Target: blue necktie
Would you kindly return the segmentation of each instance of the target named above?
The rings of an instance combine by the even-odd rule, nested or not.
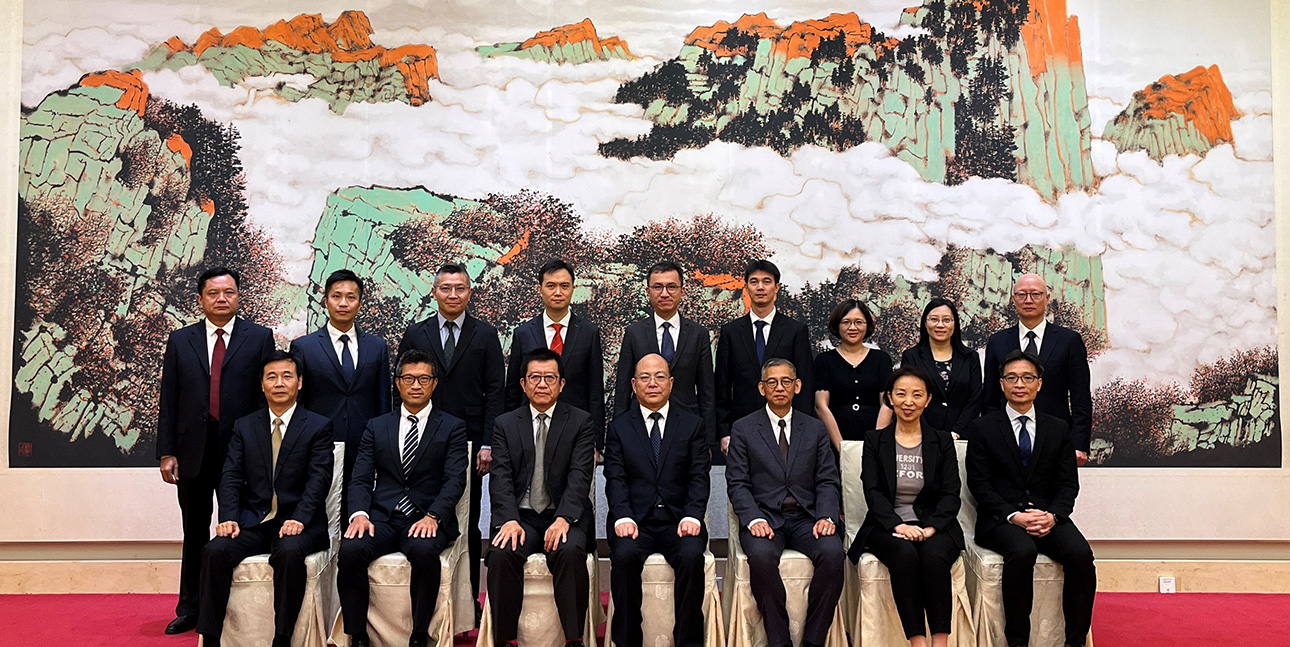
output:
[[[674,341],[670,332],[671,322],[664,322],[662,325],[663,329],[662,338],[660,346],[660,354],[667,362],[671,363],[675,355],[675,348]]]
[[[649,415],[653,423],[650,434],[650,438],[656,464],[660,455],[662,438],[661,435],[660,420],[663,416],[658,412],[654,412]]]
[[[761,320],[753,322],[756,328],[755,344],[758,361],[759,366],[764,364],[765,358],[766,341],[764,333],[764,329],[768,322]]]
[[[355,371],[354,360],[348,345],[349,341],[349,335],[343,334],[338,338],[342,344],[341,363],[342,376],[347,382],[352,380]]]
[[[1032,443],[1027,427],[1028,417],[1023,415],[1018,417],[1021,427],[1018,440],[1018,444],[1023,466],[1028,469],[1030,460],[1032,453]]]

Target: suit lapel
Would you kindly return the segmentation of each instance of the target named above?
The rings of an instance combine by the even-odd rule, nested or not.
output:
[[[223,359],[222,367],[226,367],[230,359],[240,348],[243,344],[247,335],[248,324],[239,317],[234,320],[233,328],[230,333],[230,339],[226,349],[226,353]]]
[[[968,373],[968,361],[977,361],[975,355],[963,355],[956,353],[952,359],[950,371],[949,386],[943,389],[945,398],[948,400],[949,391],[960,384],[965,380]]]
[[[532,472],[531,468],[534,462],[532,459],[535,455],[534,423],[530,408],[525,406],[525,414],[523,418],[524,424],[519,431],[522,455],[516,462],[516,464],[523,465],[528,465],[530,469],[524,476],[524,483],[523,487],[527,487],[532,478]],[[548,432],[548,439],[550,435]]]
[[[522,334],[528,334],[530,338],[530,343],[533,348],[548,348],[545,338],[544,324],[542,314],[529,321]]]
[[[356,325],[355,330],[358,340],[359,356],[359,360],[356,364],[354,377],[356,382],[361,382],[360,377],[361,373],[369,367],[374,370],[379,364],[381,358],[377,349],[377,338],[372,335],[364,333]]]
[[[280,448],[277,462],[272,473],[276,477],[289,454],[298,442],[306,424],[307,412],[298,406],[284,432],[284,437]]]
[[[1019,336],[1020,332],[1019,324],[1018,324],[1008,328],[1004,331],[1005,337],[1005,343],[1008,351],[1019,350],[1021,349]]]
[[[919,367],[926,372],[928,376],[932,378],[931,388],[940,395],[940,399],[944,402],[947,398],[947,390],[944,385],[939,376],[939,371],[933,354],[929,346],[918,345],[915,353]],[[953,373],[954,362],[951,359],[951,373]]]
[[[395,461],[400,467],[397,469],[393,470],[398,476],[401,483],[405,482],[406,478],[401,467],[402,461],[402,447],[399,442],[399,428],[402,422],[403,410],[402,406],[395,406],[395,414],[392,418],[393,422],[382,431],[385,441],[391,449]]]
[[[675,353],[672,361],[669,366],[673,366],[685,353],[686,345],[690,342],[695,335],[694,324],[695,323],[681,316],[681,321],[675,342]],[[657,337],[655,337],[655,343],[657,346]]]
[[[553,462],[557,447],[565,435],[569,413],[569,405],[561,406],[557,404],[551,417],[543,458],[544,472],[549,484],[552,473],[550,467]]]
[[[775,356],[773,353],[777,350],[785,335],[785,329],[791,321],[788,317],[778,312],[770,327],[770,333],[766,341],[765,358],[769,358]],[[755,338],[754,341],[754,353],[753,357],[755,357]],[[751,318],[749,325],[751,328]]]
[[[440,336],[440,321],[435,313],[426,319],[423,328],[423,332],[426,338],[424,342],[426,346],[431,349],[440,367],[444,367],[445,375],[447,371],[447,364],[445,360],[442,343]]]
[[[636,405],[630,416],[635,431],[635,435],[638,440],[635,441],[648,458],[656,472],[660,465],[663,451],[660,450],[659,460],[656,460],[653,453],[652,442],[650,439],[650,429],[652,425],[642,417],[642,413],[639,405]],[[668,437],[666,433],[666,423],[663,430],[664,432],[664,447],[666,447],[666,440]]]
[[[467,348],[476,330],[476,323],[473,317],[466,313],[463,317],[460,331],[452,358],[445,373],[450,373],[453,367],[458,364],[465,348]]]
[[[209,377],[210,371],[210,359],[208,356],[205,333],[205,320],[193,326],[189,338],[190,344],[197,355],[203,368]]]
[[[894,498],[896,491],[896,473],[898,469],[897,462],[895,432],[894,427],[885,428],[879,438],[879,458],[885,468],[885,476],[889,494]]]
[[[1045,335],[1041,345],[1039,355],[1042,363],[1047,366],[1052,364],[1052,359],[1057,353],[1057,346],[1060,333],[1056,325],[1049,323],[1045,329]]]
[[[1030,427],[1030,431],[1034,439],[1029,469],[1027,467],[1027,481],[1039,472],[1034,469],[1040,458],[1046,446],[1049,434],[1039,434],[1039,426],[1038,413],[1032,409],[1032,417],[1034,418]]]
[[[781,455],[779,449],[777,432],[773,427],[768,413],[763,408],[759,413],[758,423],[761,434],[779,465],[784,468],[787,473],[788,466]],[[790,444],[790,454],[791,452],[791,442]]]
[[[345,379],[341,365],[331,341],[331,337],[325,325],[315,335],[320,351],[329,358],[329,362],[339,379],[338,381],[348,387],[348,383]]]
[[[808,443],[812,444],[811,439],[806,437],[808,433],[802,423],[801,423],[800,412],[794,416],[790,426],[791,430],[791,437],[789,441],[789,451],[788,460],[786,464],[786,473],[791,474],[792,470],[794,464],[799,461],[803,453],[807,451],[805,447]],[[776,444],[776,453],[778,453],[778,441]]]
[[[580,318],[575,314],[570,314],[569,322],[564,331],[563,338],[564,348],[566,354],[574,348],[574,341],[578,334],[581,327]],[[543,333],[543,341],[545,341],[545,336],[544,331],[540,331]],[[538,325],[541,326],[541,321]]]
[[[750,313],[736,320],[738,323],[735,328],[735,333],[737,337],[736,342],[744,348],[745,356],[751,358],[755,361],[756,356],[755,339],[751,317]],[[767,347],[769,350],[769,343]]]
[[[272,459],[271,434],[272,427],[270,413],[267,408],[256,412],[256,433],[252,434],[250,438],[243,438],[247,442],[252,442],[258,444],[262,463],[270,482],[271,491],[273,486],[275,467]],[[248,451],[248,457],[252,455]]]
[[[1009,450],[1019,474],[1026,474],[1026,469],[1023,465],[1016,436],[1013,431],[1011,422],[1005,410],[999,410],[998,427],[1004,436],[1004,441]],[[1035,454],[1032,450],[1032,459]]]
[[[426,420],[425,428],[420,431],[420,436],[418,444],[411,461],[406,471],[412,473],[441,425],[442,419],[442,413],[437,409],[432,409]]]

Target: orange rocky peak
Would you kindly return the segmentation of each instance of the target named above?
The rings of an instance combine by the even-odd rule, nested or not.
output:
[[[773,51],[784,54],[787,58],[810,57],[822,41],[842,36],[846,41],[848,55],[853,55],[859,46],[872,44],[879,48],[894,48],[898,42],[890,37],[879,43],[874,43],[874,27],[860,20],[854,12],[829,14],[826,18],[794,22],[784,29],[763,13],[745,15],[732,24],[722,20],[709,27],[699,27],[692,31],[684,42],[707,49],[722,57],[738,54],[749,56],[754,53],[744,44],[735,44],[727,48],[724,40],[731,29],[756,38],[773,40]]]
[[[1134,102],[1140,106],[1134,113],[1135,117],[1149,119],[1166,119],[1173,114],[1180,114],[1213,144],[1232,141],[1231,121],[1244,115],[1234,106],[1232,96],[1222,77],[1217,64],[1209,67],[1199,66],[1180,75],[1166,75],[1134,95]]]
[[[1029,0],[1030,12],[1021,30],[1021,36],[1026,47],[1032,78],[1037,78],[1047,71],[1049,63],[1063,63],[1082,68],[1081,36],[1077,17],[1068,15],[1066,0]]]
[[[106,86],[116,88],[124,92],[115,105],[122,109],[135,111],[140,117],[144,115],[149,94],[149,90],[142,80],[140,72],[136,70],[128,73],[114,70],[110,70],[101,72],[86,74],[79,80],[79,85],[87,87],[97,87]]]
[[[634,57],[628,49],[625,41],[615,36],[608,37],[603,40],[599,38],[595,27],[591,19],[587,18],[580,22],[562,26],[546,31],[539,32],[521,44],[520,49],[525,49],[535,46],[543,46],[547,48],[554,48],[574,43],[589,42],[597,53],[601,53],[605,47],[621,47],[628,55]]]

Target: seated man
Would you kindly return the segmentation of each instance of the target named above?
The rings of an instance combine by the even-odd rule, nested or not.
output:
[[[975,433],[966,454],[967,484],[977,502],[976,544],[1001,554],[1004,560],[1002,582],[1007,646],[1027,645],[1030,637],[1030,616],[1033,598],[1033,569],[1038,553],[1046,554],[1064,568],[1063,606],[1067,646],[1083,647],[1090,627],[1096,584],[1093,552],[1070,518],[1078,491],[1077,460],[1070,430],[1065,421],[1034,409],[1034,401],[1042,385],[1043,368],[1037,356],[1016,349],[1001,361],[999,380],[1007,405],[976,420]]]
[[[215,537],[202,552],[200,609],[197,629],[207,647],[219,646],[235,568],[247,557],[268,552],[274,575],[275,632],[272,647],[288,647],[303,601],[307,579],[305,560],[310,553],[326,550],[329,544],[326,501],[333,474],[332,425],[328,418],[295,406],[301,382],[298,359],[283,351],[273,351],[263,363],[260,382],[269,407],[235,421],[219,488],[219,521]]]
[[[670,405],[673,381],[666,360],[656,353],[641,358],[631,379],[638,406],[615,417],[608,429],[604,459],[605,491],[609,507],[608,530],[611,565],[611,588],[616,612],[612,640],[619,647],[642,647],[642,574],[645,561],[653,552],[661,553],[675,572],[675,603],[674,644],[678,647],[699,647],[703,642],[704,553],[707,547],[707,532],[701,523],[709,497],[710,452],[702,418]]]
[[[844,551],[834,523],[839,513],[840,483],[829,435],[822,422],[792,407],[793,399],[802,387],[794,365],[784,358],[769,358],[763,366],[759,388],[768,405],[734,422],[731,431],[727,467],[728,497],[740,523],[739,538],[748,559],[752,591],[760,611],[770,647],[791,647],[785,588],[779,573],[779,559],[786,547],[803,553],[811,559],[815,568],[809,590],[802,645],[819,647],[825,640],[842,590]]]
[[[544,551],[552,577],[557,611],[567,645],[581,647],[589,598],[589,579],[586,563],[588,549],[595,546],[594,504],[589,497],[594,470],[595,432],[589,413],[557,401],[564,384],[560,355],[549,349],[539,347],[522,361],[520,382],[529,404],[497,417],[492,439],[492,460],[490,487],[493,539],[486,560],[496,646],[516,645],[524,588],[524,565],[530,555]]]
[[[368,646],[367,619],[370,597],[368,567],[379,556],[401,551],[412,565],[410,589],[412,620],[409,647],[421,647],[429,644],[428,628],[434,613],[441,580],[440,555],[459,535],[455,508],[464,492],[468,457],[465,422],[430,405],[439,372],[431,356],[415,348],[401,355],[396,370],[396,382],[402,404],[399,410],[374,418],[367,424],[356,457],[348,498],[354,511],[340,547],[338,562],[338,586],[345,626],[353,647]]]

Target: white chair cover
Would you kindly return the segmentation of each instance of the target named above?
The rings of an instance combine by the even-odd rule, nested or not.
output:
[[[675,607],[674,603],[675,581],[674,572],[661,553],[654,553],[647,558],[642,574],[642,644],[652,647],[674,647],[673,630],[675,619]],[[704,571],[705,585],[703,603],[705,647],[725,647],[726,637],[719,592],[717,588],[715,559],[710,551],[705,551]],[[605,633],[606,646],[613,646],[612,629],[614,617],[614,604],[611,595],[609,605]]]

